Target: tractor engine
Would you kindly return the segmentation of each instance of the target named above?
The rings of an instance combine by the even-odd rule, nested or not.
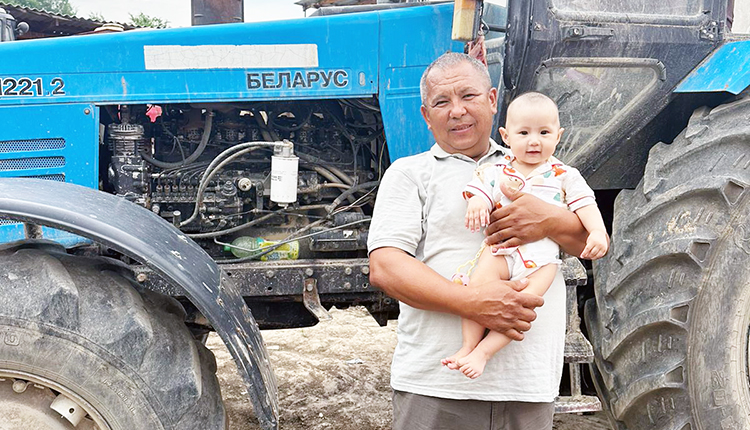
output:
[[[384,138],[377,103],[371,100],[204,105],[137,105],[105,108],[109,121],[106,125],[105,146],[110,154],[105,184],[110,191],[156,213],[197,241],[216,257],[226,256],[227,242],[242,236],[260,237],[277,240],[303,240],[300,253],[304,257],[313,257],[315,252],[363,252],[366,245],[366,224],[371,213],[374,191],[381,172],[385,169]],[[271,202],[271,160],[274,150],[268,143],[290,140],[299,159],[296,202],[287,205]],[[236,152],[233,147],[251,142],[258,145]]]

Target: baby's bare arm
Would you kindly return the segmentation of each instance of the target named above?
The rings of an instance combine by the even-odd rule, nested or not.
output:
[[[594,260],[603,257],[606,253],[609,247],[609,240],[601,213],[596,205],[589,205],[574,211],[589,234],[587,239],[585,248],[580,256],[582,258]]]
[[[479,231],[482,228],[489,224],[489,209],[483,199],[477,196],[473,196],[468,200],[466,216],[465,217],[465,224],[466,228],[473,232]]]

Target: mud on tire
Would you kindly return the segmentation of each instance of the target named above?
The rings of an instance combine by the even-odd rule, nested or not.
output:
[[[745,97],[712,110],[702,108],[695,111],[687,127],[671,145],[660,144],[652,148],[644,177],[635,190],[621,192],[615,204],[611,249],[607,257],[595,265],[596,297],[586,304],[586,319],[596,358],[595,382],[616,429],[750,429],[750,392],[748,388],[748,327],[750,323],[750,173],[750,98]]]
[[[0,380],[17,378],[38,382],[54,395],[61,391],[87,408],[89,426],[92,418],[103,429],[145,429],[224,430],[227,425],[217,378],[213,354],[193,339],[183,322],[185,312],[176,300],[139,288],[128,269],[114,261],[68,255],[63,247],[47,242],[21,242],[0,247]],[[2,399],[23,409],[23,396],[10,393]]]

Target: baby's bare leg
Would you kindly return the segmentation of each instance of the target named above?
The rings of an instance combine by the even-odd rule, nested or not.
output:
[[[491,331],[485,338],[481,340],[471,352],[462,358],[458,358],[459,369],[468,377],[474,379],[481,375],[488,360],[496,353],[512,341],[509,337],[499,332]],[[524,292],[543,296],[549,288],[556,275],[558,266],[555,264],[548,264],[538,269],[528,277],[529,283]]]
[[[494,256],[490,251],[489,247],[485,247],[470,278],[469,288],[499,279],[505,280],[509,280],[509,271],[505,256]],[[454,370],[459,368],[457,361],[471,352],[479,343],[484,335],[486,329],[478,323],[472,320],[466,319],[462,319],[462,346],[456,353],[449,357],[442,359],[441,363]]]

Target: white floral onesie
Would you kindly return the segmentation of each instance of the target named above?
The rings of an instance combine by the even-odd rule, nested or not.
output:
[[[465,199],[478,195],[486,202],[488,209],[497,208],[512,203],[502,192],[499,186],[503,183],[507,183],[509,187],[535,196],[546,202],[562,207],[567,206],[571,212],[595,203],[594,192],[587,184],[577,169],[566,165],[553,157],[535,169],[526,178],[511,166],[512,156],[506,156],[501,163],[493,164],[486,164],[478,167],[471,182],[465,188],[463,194]],[[495,246],[491,247],[492,254],[506,256],[511,279],[519,279],[527,276],[540,267],[549,264],[560,264],[559,255],[559,246],[548,237],[539,241],[513,248],[499,248]]]

